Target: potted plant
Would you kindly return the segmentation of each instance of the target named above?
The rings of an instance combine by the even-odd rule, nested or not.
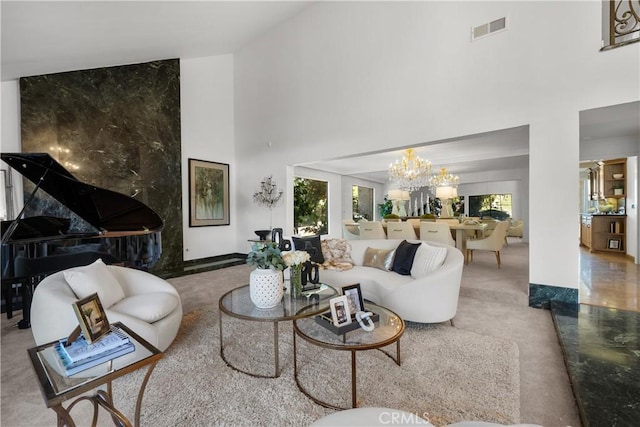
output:
[[[271,308],[277,306],[281,300],[283,295],[283,279],[282,270],[286,267],[280,250],[276,242],[261,242],[252,244],[252,249],[247,256],[246,263],[258,267],[250,273],[250,297],[253,303],[259,308]]]

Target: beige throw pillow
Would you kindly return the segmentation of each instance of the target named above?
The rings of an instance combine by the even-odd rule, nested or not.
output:
[[[367,247],[364,255],[363,266],[366,266],[376,268],[387,271],[391,270],[393,263],[394,255],[396,250],[390,249],[378,249]]]
[[[325,262],[321,265],[322,269],[343,271],[353,268],[353,261],[351,257],[351,247],[347,240],[343,239],[327,239],[321,241],[321,246],[323,255]]]

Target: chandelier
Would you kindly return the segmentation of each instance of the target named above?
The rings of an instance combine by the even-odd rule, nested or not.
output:
[[[439,187],[446,187],[457,188],[459,180],[459,177],[451,174],[447,172],[447,169],[443,167],[438,175],[433,175],[430,179],[429,186],[435,190]]]
[[[423,159],[416,155],[414,149],[407,149],[401,161],[397,160],[389,165],[389,180],[393,182],[399,189],[407,191],[414,191],[422,187],[429,185],[431,173],[431,162]]]
[[[442,209],[440,217],[443,218],[449,218],[453,217],[452,200],[453,198],[458,197],[457,189],[459,178],[447,172],[446,168],[442,167],[438,175],[431,176],[430,184],[437,198],[441,199],[442,203]]]

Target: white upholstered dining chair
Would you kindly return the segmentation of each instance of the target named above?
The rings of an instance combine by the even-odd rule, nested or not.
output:
[[[406,222],[391,222],[387,224],[387,239],[403,239],[416,240],[417,238],[413,224]]]
[[[360,232],[358,223],[351,220],[342,220],[342,235],[345,240],[356,240],[360,238]]]
[[[377,221],[368,221],[364,223],[360,223],[360,240],[379,239],[386,239],[387,237],[381,222]]]
[[[455,247],[455,242],[452,237],[450,227],[447,222],[440,222],[424,221],[420,223],[420,240],[427,241],[433,241],[443,243]]]
[[[502,221],[497,223],[493,232],[487,238],[471,240],[467,242],[467,259],[473,262],[473,250],[487,250],[495,252],[498,269],[501,266],[500,251],[504,245],[507,231],[510,224],[509,221]]]

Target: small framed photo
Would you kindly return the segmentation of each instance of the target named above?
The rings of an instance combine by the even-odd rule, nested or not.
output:
[[[613,238],[609,238],[611,239],[608,239],[608,243],[607,247],[610,249],[620,249],[620,245],[621,241],[620,239]]]
[[[349,310],[349,306],[348,299],[346,295],[341,295],[343,296],[336,297],[330,300],[329,302],[331,310],[333,323],[336,327],[340,327],[352,323],[351,314]]]
[[[347,296],[350,311],[352,318],[358,311],[364,311],[364,304],[360,286],[360,284],[355,284],[342,287],[342,291],[343,295]]]
[[[90,344],[97,340],[110,331],[110,324],[97,293],[95,293],[77,301],[73,304],[73,308],[79,321],[80,328],[87,342]]]

